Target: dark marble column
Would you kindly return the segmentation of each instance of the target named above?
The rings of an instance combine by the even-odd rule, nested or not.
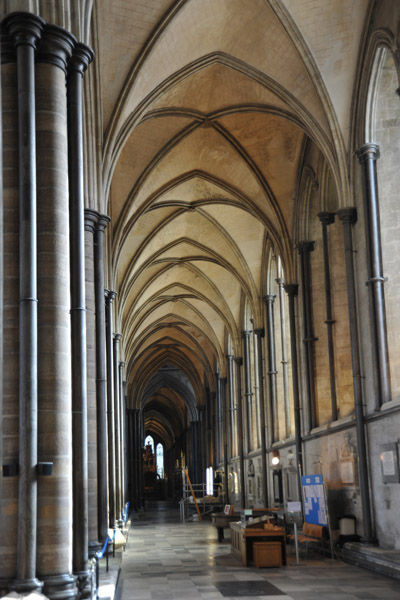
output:
[[[199,441],[200,441],[199,428],[199,421],[191,421],[190,426],[190,439],[192,454],[192,483],[195,484],[201,483],[199,464],[200,460],[199,459],[200,446]]]
[[[270,412],[272,419],[272,426],[270,429],[270,443],[276,442],[279,438],[279,419],[277,401],[277,376],[276,359],[275,336],[274,306],[276,295],[269,294],[264,297],[264,300],[266,305],[267,337],[268,359],[268,376],[269,388]]]
[[[216,464],[218,465],[222,462],[223,458],[223,431],[222,427],[223,425],[222,402],[221,383],[221,379],[218,372],[217,377],[217,390],[216,394],[217,408],[216,414],[217,418],[216,429]]]
[[[104,232],[110,221],[109,216],[97,214],[97,220],[95,224],[94,239],[94,264],[95,306],[96,344],[96,404],[97,410],[96,414],[97,420],[97,467],[98,489],[98,532],[99,540],[103,543],[107,536],[108,528],[108,488],[107,457],[107,406],[106,383],[106,344],[104,286]]]
[[[126,383],[123,379],[123,369],[125,366],[125,362],[119,361],[118,365],[119,379],[120,409],[120,437],[121,441],[120,446],[120,464],[121,468],[120,472],[121,478],[121,509],[125,507],[127,485],[126,480],[126,429],[126,402],[125,387]]]
[[[115,509],[116,519],[119,525],[121,524],[121,499],[122,495],[121,474],[121,429],[120,425],[121,405],[119,378],[119,370],[118,366],[119,360],[119,343],[121,339],[121,334],[117,333],[113,335],[113,383],[114,405],[114,415],[115,445],[114,449],[115,457]]]
[[[378,392],[377,409],[384,403],[390,400],[390,385],[388,351],[385,305],[384,290],[385,278],[383,272],[380,225],[378,189],[376,167],[376,161],[380,155],[378,146],[371,143],[363,146],[356,152],[363,169],[364,195],[367,258],[369,279],[368,279],[372,308],[373,343],[375,358],[375,375]]]
[[[331,406],[331,412],[333,421],[338,419],[338,413],[336,393],[336,381],[335,358],[333,336],[333,326],[335,322],[333,318],[332,309],[331,287],[330,268],[329,254],[328,235],[327,229],[330,224],[334,223],[335,217],[334,213],[325,212],[321,212],[317,215],[320,220],[322,225],[323,243],[324,268],[325,288],[326,314],[326,318],[325,322],[327,326],[328,349],[329,363],[330,384]]]
[[[303,320],[305,355],[306,377],[307,396],[308,418],[308,425],[309,431],[317,426],[317,418],[315,396],[315,368],[314,345],[317,340],[314,335],[313,327],[312,308],[311,275],[311,259],[310,255],[314,248],[314,241],[303,241],[296,245],[300,256],[301,266],[301,282],[303,310]]]
[[[261,447],[261,472],[262,498],[263,506],[268,506],[268,484],[267,461],[267,448],[266,431],[267,427],[266,422],[266,413],[264,389],[263,355],[263,339],[265,334],[264,329],[256,329],[254,333],[256,334],[257,354],[258,363],[256,367],[258,371],[259,389],[260,415]],[[269,432],[272,432],[271,427]],[[277,419],[277,414],[275,418]]]
[[[78,576],[78,586],[80,594],[84,594],[89,582],[88,557],[88,499],[87,402],[86,347],[85,284],[84,214],[83,173],[82,89],[83,76],[93,57],[93,52],[89,47],[81,43],[77,43],[69,63],[67,87],[68,138],[69,174],[70,220],[71,318],[72,356],[72,418],[73,440],[73,572]]]
[[[241,508],[245,508],[246,504],[246,493],[244,471],[244,446],[243,439],[244,435],[243,428],[243,410],[242,395],[241,372],[243,361],[241,357],[235,357],[235,361],[237,366],[237,400],[238,422],[238,444],[239,464],[240,470],[239,477]]]
[[[70,505],[72,492],[71,357],[70,274],[69,266],[70,246],[69,234],[68,145],[66,86],[67,60],[72,54],[76,41],[70,33],[55,25],[45,25],[40,48],[37,55],[36,80],[37,149],[41,158],[37,166],[38,254],[38,429],[39,433],[38,446],[39,460],[54,463],[51,477],[40,476],[38,482],[38,513],[37,574],[44,583],[43,593],[46,597],[59,600],[76,597],[76,577],[71,574],[72,550],[70,540],[72,524],[71,512],[64,507]]]
[[[346,270],[348,298],[350,332],[351,342],[352,363],[356,421],[360,487],[362,506],[364,537],[369,542],[373,540],[372,515],[369,488],[369,481],[367,455],[367,446],[363,405],[363,397],[358,323],[355,276],[353,257],[352,227],[357,221],[357,208],[349,207],[337,211],[337,214],[343,225],[344,235]]]
[[[235,408],[234,403],[234,374],[233,370],[234,362],[234,355],[227,355],[227,370],[228,374],[227,381],[228,384],[227,389],[227,419],[229,423],[229,428],[227,444],[228,450],[228,455],[231,459],[234,455],[234,430],[235,426],[234,415]]]
[[[302,437],[301,410],[300,401],[297,344],[296,317],[295,306],[295,299],[298,294],[298,284],[285,284],[284,289],[288,295],[289,305],[289,321],[291,349],[292,377],[293,400],[294,406],[295,443],[296,449],[296,461],[298,477],[297,476],[298,488],[298,498],[302,499],[302,490],[301,486],[300,473],[303,473]]]
[[[19,473],[17,579],[13,587],[19,594],[41,589],[42,584],[36,577],[37,505],[37,442],[38,438],[37,423],[38,398],[37,381],[38,348],[37,331],[37,225],[36,200],[35,69],[35,52],[44,24],[43,20],[29,13],[11,13],[4,19],[2,25],[17,51],[18,89],[19,167],[19,364]]]
[[[116,296],[116,292],[105,290],[105,306],[106,328],[106,356],[107,378],[107,428],[108,450],[108,485],[109,513],[108,517],[109,523],[109,527],[113,529],[115,527],[116,511],[116,503],[115,456],[115,428],[114,405],[115,400],[114,396],[113,379],[113,338],[112,303]]]
[[[248,452],[253,449],[252,438],[253,419],[252,418],[252,401],[251,380],[250,357],[250,336],[251,332],[247,330],[242,332],[244,343],[244,362],[245,398],[246,431],[247,437],[247,450]]]
[[[291,421],[289,397],[289,380],[288,367],[287,350],[286,327],[286,316],[284,292],[284,281],[281,277],[276,280],[279,290],[280,320],[281,346],[282,348],[282,363],[283,385],[283,391],[285,411],[285,434],[286,438],[289,438],[291,434]]]
[[[227,378],[225,377],[219,379],[220,383],[221,404],[222,410],[222,414],[223,452],[224,474],[225,474],[224,481],[224,493],[225,503],[229,503],[228,469],[228,444],[229,426],[228,405],[227,382]]]

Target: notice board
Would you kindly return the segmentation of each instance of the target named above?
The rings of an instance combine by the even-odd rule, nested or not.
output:
[[[304,507],[304,517],[306,522],[319,525],[327,526],[327,515],[323,479],[322,475],[318,474],[319,475],[306,475],[302,476],[303,505]]]

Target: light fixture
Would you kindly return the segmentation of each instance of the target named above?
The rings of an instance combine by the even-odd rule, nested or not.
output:
[[[279,450],[273,450],[272,457],[272,461],[271,459],[272,465],[277,466],[280,462],[280,455]]]

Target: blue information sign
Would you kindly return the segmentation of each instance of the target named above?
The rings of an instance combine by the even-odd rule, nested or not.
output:
[[[308,523],[327,526],[327,514],[325,500],[324,487],[322,475],[318,474],[319,475],[306,475],[302,476],[303,501],[305,521]]]

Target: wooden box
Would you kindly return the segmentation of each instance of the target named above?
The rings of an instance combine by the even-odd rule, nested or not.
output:
[[[280,542],[253,542],[253,558],[255,567],[282,567],[282,548]]]

